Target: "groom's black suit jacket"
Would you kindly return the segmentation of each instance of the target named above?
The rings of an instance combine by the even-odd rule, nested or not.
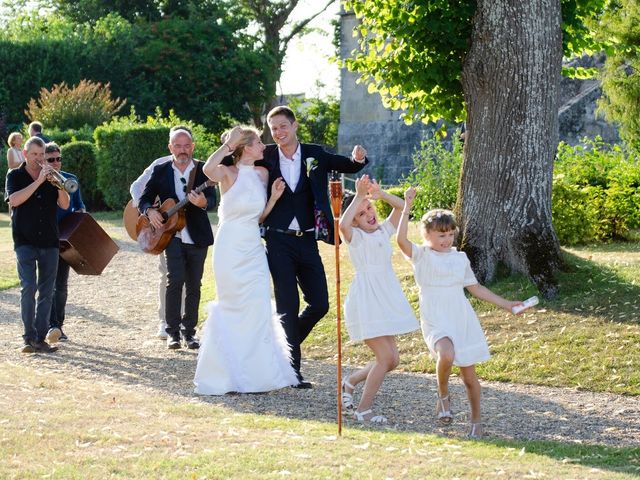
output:
[[[342,173],[356,173],[362,169],[368,161],[361,163],[356,162],[345,156],[329,153],[318,144],[301,144],[301,167],[300,178],[294,191],[287,185],[284,192],[264,222],[265,227],[270,227],[284,230],[288,229],[293,217],[297,218],[301,230],[305,231],[315,227],[314,210],[323,212],[328,225],[328,232],[318,238],[332,244],[334,240],[333,221],[328,192],[328,176],[331,171]],[[278,147],[274,143],[266,146],[264,153],[264,160],[256,165],[265,165],[269,172],[268,196],[271,192],[271,186],[276,179],[282,176],[280,169]]]
[[[157,195],[162,203],[170,197],[178,203],[178,198],[175,191],[174,171],[172,167],[173,160],[156,166],[140,198],[138,207],[141,213],[154,204]],[[216,203],[216,195],[214,187],[206,187],[202,193],[207,197],[207,206],[205,211],[188,201],[185,207],[186,224],[190,235],[196,246],[203,247],[212,245],[214,240],[210,222],[206,211],[215,207]],[[194,189],[208,180],[203,171],[204,162],[194,159],[196,171],[192,189]]]

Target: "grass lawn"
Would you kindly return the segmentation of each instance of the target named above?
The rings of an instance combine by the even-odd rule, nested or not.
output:
[[[631,479],[640,477],[640,450],[556,442],[512,442],[489,440],[476,442],[418,433],[346,427],[343,438],[336,438],[334,424],[236,412],[219,405],[194,403],[115,383],[89,381],[39,370],[36,361],[27,366],[4,363],[0,373],[0,459],[0,478],[123,478],[214,479],[233,478],[514,478]],[[492,358],[477,368],[482,379],[519,383],[563,386],[636,396],[640,394],[640,323],[638,313],[640,266],[640,242],[579,247],[564,250],[568,269],[560,274],[560,296],[555,301],[545,301],[522,315],[513,316],[482,302],[473,301],[489,340]],[[335,354],[335,272],[334,247],[322,244],[321,249],[328,278],[332,308],[305,344],[305,357],[331,361]],[[434,366],[419,332],[400,337],[401,369],[417,372],[434,372]],[[4,289],[17,283],[7,214],[0,215],[0,233],[5,247],[0,256]],[[504,296],[522,299],[537,293],[525,278],[515,276],[498,280],[489,287]],[[396,250],[394,264],[408,298],[417,309],[417,292],[409,265]],[[344,331],[344,364],[361,365],[372,358],[368,348],[348,342]],[[119,213],[100,213],[93,216],[117,239],[123,232]],[[341,291],[343,300],[353,275],[346,248],[341,248]],[[210,266],[203,277],[203,307],[214,295],[214,283]],[[417,241],[415,226],[410,234]]]
[[[9,364],[0,371],[0,383],[3,387],[0,448],[0,478],[104,479],[109,478],[136,479],[236,479],[290,478],[310,480],[335,478],[440,479],[464,478],[549,479],[634,479],[640,473],[640,449],[603,447],[553,442],[468,441],[425,434],[373,429],[345,428],[342,437],[337,437],[335,425],[324,422],[304,421],[279,416],[238,413],[221,406],[181,401],[137,388],[56,375]]]

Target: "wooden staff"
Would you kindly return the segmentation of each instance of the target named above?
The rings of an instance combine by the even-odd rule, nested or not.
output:
[[[337,343],[337,408],[338,436],[342,434],[342,391],[341,368],[342,361],[341,350],[341,313],[340,290],[340,251],[339,222],[342,199],[342,182],[334,176],[329,183],[330,187],[331,206],[334,219],[334,230],[336,285]]]

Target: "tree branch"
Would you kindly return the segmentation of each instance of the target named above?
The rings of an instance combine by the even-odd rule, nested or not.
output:
[[[284,49],[284,46],[303,29],[307,25],[326,10],[333,2],[334,4],[336,0],[329,0],[323,8],[315,14],[299,22],[293,26],[291,32],[285,37],[281,41],[281,48]]]

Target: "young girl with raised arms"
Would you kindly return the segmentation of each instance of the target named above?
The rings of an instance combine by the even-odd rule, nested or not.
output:
[[[375,181],[365,175],[356,180],[356,194],[344,198],[343,211],[339,226],[341,237],[348,246],[349,254],[355,270],[355,275],[345,301],[345,322],[351,341],[363,341],[374,352],[375,360],[345,378],[342,387],[342,400],[345,410],[353,409],[353,393],[356,385],[365,382],[360,401],[353,414],[358,422],[386,423],[387,419],[381,415],[374,415],[371,406],[387,372],[397,367],[400,355],[393,336],[417,330],[418,323],[411,307],[404,295],[392,267],[392,249],[390,238],[396,231],[404,204],[403,200],[382,190]],[[370,200],[381,199],[394,208],[388,218],[380,225]]]
[[[478,283],[465,253],[456,250],[453,245],[458,228],[453,214],[450,210],[436,209],[428,212],[421,218],[421,232],[424,243],[418,246],[409,241],[407,235],[409,214],[416,195],[416,190],[412,187],[405,191],[405,204],[398,229],[397,240],[400,249],[413,266],[415,279],[420,291],[419,298],[421,325],[424,338],[431,354],[436,360],[437,385],[438,393],[436,409],[439,422],[446,425],[451,424],[453,419],[450,406],[449,381],[452,365],[458,366],[465,386],[471,409],[469,437],[480,438],[483,434],[480,409],[481,389],[475,370],[475,364],[489,359],[490,355],[484,334],[474,310],[464,294],[464,287],[474,296],[511,312],[512,307],[522,305],[522,302],[507,300]]]

